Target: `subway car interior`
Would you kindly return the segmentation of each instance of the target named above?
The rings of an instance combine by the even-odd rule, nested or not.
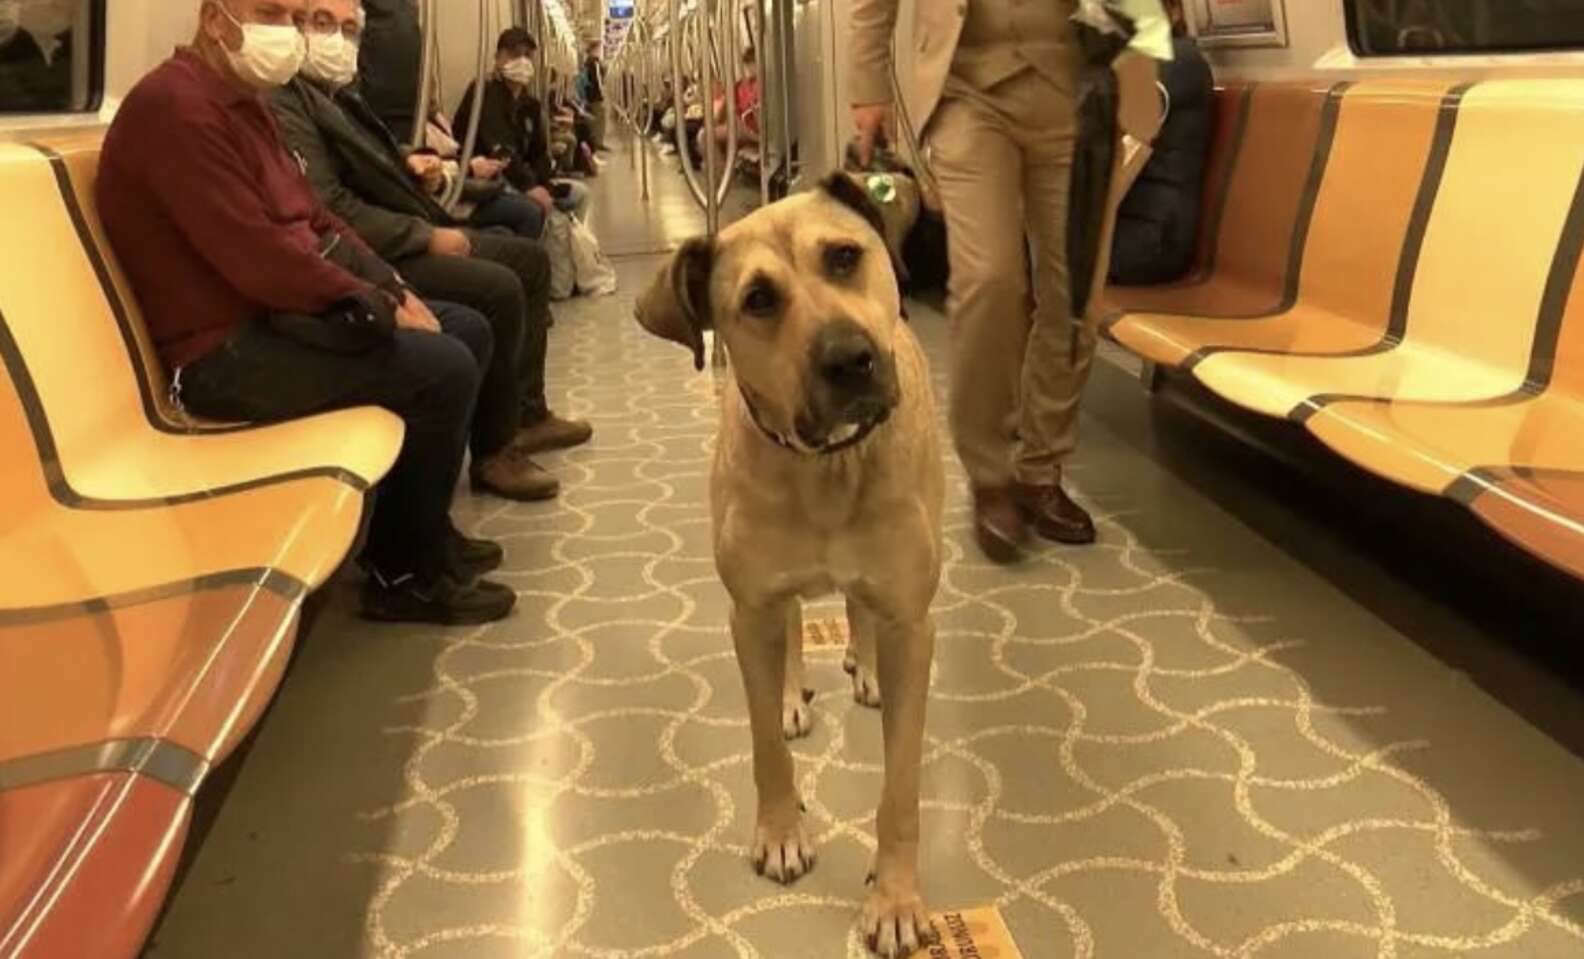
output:
[[[820,959],[842,956],[1068,959],[1584,958],[1584,0],[0,0],[0,959]]]

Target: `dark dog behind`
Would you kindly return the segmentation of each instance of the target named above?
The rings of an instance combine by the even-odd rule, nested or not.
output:
[[[896,255],[902,268],[900,277],[905,294],[909,296],[939,296],[945,293],[949,276],[947,229],[943,214],[926,203],[919,203],[916,217],[909,226]],[[866,167],[859,163],[856,142],[848,144],[845,169],[856,174],[881,174],[905,179],[916,196],[926,196],[922,181],[913,168],[888,148],[877,149],[870,164]]]

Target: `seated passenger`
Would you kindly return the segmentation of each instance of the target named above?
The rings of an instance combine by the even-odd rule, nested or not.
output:
[[[733,106],[737,120],[737,140],[739,147],[757,149],[759,142],[759,89],[756,60],[753,47],[744,50],[739,69],[739,77],[733,93]],[[725,96],[718,93],[714,101],[716,157],[717,166],[726,161],[730,134],[727,125],[727,106]],[[699,147],[702,151],[702,134]]]
[[[65,111],[72,108],[71,51],[71,10],[63,0],[0,0],[0,112],[32,113]]]
[[[531,34],[519,27],[503,31],[497,42],[496,74],[485,86],[476,147],[478,153],[506,160],[506,176],[510,183],[540,204],[547,212],[554,207],[585,220],[590,197],[586,186],[569,180],[555,180],[549,146],[550,134],[544,127],[540,101],[530,93],[535,69],[533,58],[538,46]],[[472,114],[476,83],[467,89],[455,114],[453,129],[466,131]]]
[[[548,103],[551,120],[551,159],[560,172],[590,177],[598,175],[606,162],[597,156],[591,144],[593,135],[590,115],[574,97],[562,97],[556,71],[552,68],[550,72],[550,89],[548,93]]]
[[[509,186],[505,179],[506,161],[475,153],[470,162],[461,198],[450,210],[454,216],[479,229],[500,228],[529,239],[541,239],[544,232],[546,213],[540,205]],[[440,203],[462,175],[460,164],[462,145],[442,110],[431,110],[426,124],[424,149],[411,159],[410,168],[431,195]]]
[[[1155,151],[1119,209],[1110,268],[1110,281],[1125,285],[1163,284],[1181,278],[1192,265],[1200,219],[1203,183],[1213,125],[1214,82],[1210,66],[1188,31],[1181,0],[1165,0],[1164,5],[1172,19],[1174,32],[1174,61],[1158,65],[1169,102],[1169,115],[1156,141]]]
[[[475,578],[502,559],[498,545],[461,537],[447,515],[482,374],[493,348],[488,322],[469,309],[425,306],[350,230],[319,203],[284,146],[263,94],[292,77],[303,57],[307,0],[203,0],[197,38],[137,84],[121,105],[104,144],[96,196],[107,233],[127,272],[179,402],[198,415],[227,420],[272,421],[363,405],[381,406],[403,419],[407,430],[399,459],[378,492],[363,561],[372,574],[363,594],[363,613],[373,619],[451,624],[484,622],[506,616],[516,601],[513,591]],[[330,336],[394,322],[394,332],[370,342],[329,341]]]
[[[499,349],[483,385],[473,437],[471,479],[475,488],[516,500],[547,499],[559,493],[558,481],[527,457],[534,453],[585,443],[593,433],[587,423],[564,420],[550,413],[545,399],[544,372],[549,314],[549,262],[542,246],[520,237],[465,230],[413,179],[399,146],[354,89],[360,0],[305,0],[312,14],[304,72],[276,92],[271,100],[289,146],[295,151],[319,197],[423,295],[473,306],[490,319]]]

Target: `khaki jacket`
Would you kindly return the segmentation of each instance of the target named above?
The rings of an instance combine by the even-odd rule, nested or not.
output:
[[[940,101],[964,25],[967,0],[916,0],[912,38],[905,34],[896,38],[900,47],[912,41],[915,67],[910,85],[907,77],[898,77],[913,122],[922,130]],[[890,82],[892,59],[891,43],[898,17],[899,0],[851,0],[851,90],[854,104],[890,103],[894,99]]]
[[[915,0],[913,30],[896,37],[899,49],[911,44],[914,62],[912,77],[898,77],[912,122],[922,131],[939,105],[951,73],[971,0]],[[853,103],[857,105],[893,102],[889,76],[892,62],[891,43],[898,19],[899,0],[851,0],[851,22],[850,79]],[[1075,0],[1041,0],[1073,7]]]

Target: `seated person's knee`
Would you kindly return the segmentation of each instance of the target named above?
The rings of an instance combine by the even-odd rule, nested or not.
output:
[[[480,313],[468,307],[456,303],[432,302],[430,306],[441,326],[442,331],[465,345],[473,357],[477,366],[481,370],[488,367],[492,359],[494,348],[494,336],[488,320]]]

